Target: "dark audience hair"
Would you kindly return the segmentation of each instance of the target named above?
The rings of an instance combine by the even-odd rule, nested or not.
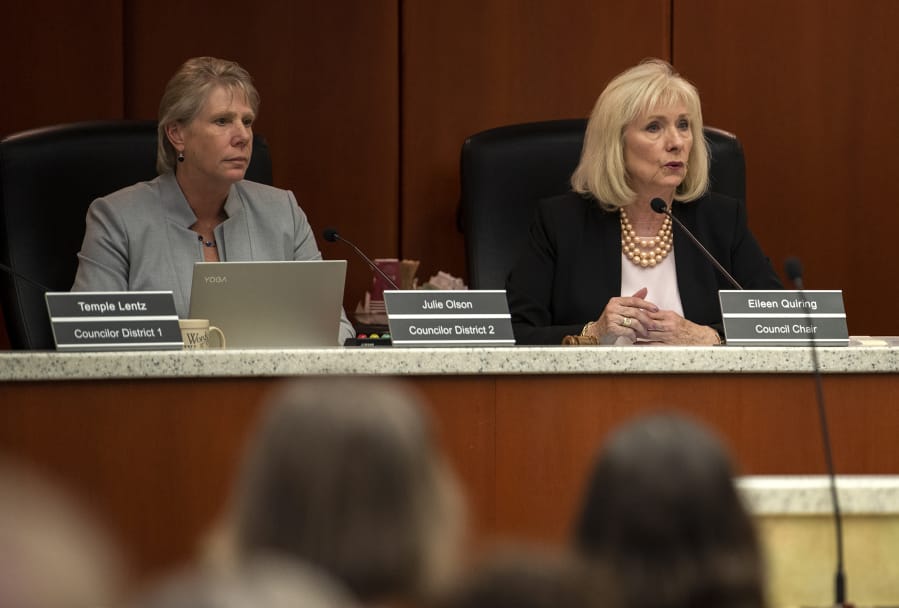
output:
[[[534,547],[508,546],[491,553],[436,604],[434,608],[618,608],[619,604],[613,602],[614,589],[609,580],[594,568],[588,568],[584,561],[571,554]]]
[[[758,608],[765,606],[763,563],[754,525],[737,492],[731,460],[723,444],[701,424],[681,415],[668,413],[643,417],[614,432],[601,450],[591,476],[575,531],[575,545],[582,554],[605,565],[613,572],[624,603],[629,608]]]
[[[425,597],[447,581],[455,566],[465,515],[457,484],[433,437],[430,420],[420,398],[400,383],[386,380],[342,379],[306,379],[290,383],[276,394],[251,446],[236,497],[235,546],[237,557],[277,551],[315,564],[343,583],[363,602],[392,598]]]

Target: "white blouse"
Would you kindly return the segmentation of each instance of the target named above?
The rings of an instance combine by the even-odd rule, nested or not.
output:
[[[622,253],[621,263],[622,267],[621,296],[629,297],[645,286],[649,291],[644,299],[656,305],[662,310],[670,310],[683,317],[683,308],[677,282],[675,262],[675,252],[673,248],[662,262],[653,267],[644,268],[636,265]],[[632,343],[629,338],[622,337],[615,341],[617,345],[627,345]]]

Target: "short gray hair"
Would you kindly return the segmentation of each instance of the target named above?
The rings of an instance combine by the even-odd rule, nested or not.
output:
[[[212,90],[216,87],[221,86],[232,92],[236,90],[242,92],[254,114],[258,114],[260,98],[249,73],[236,62],[210,57],[196,57],[186,61],[168,82],[161,100],[159,108],[158,128],[157,171],[161,174],[174,171],[177,153],[166,135],[166,128],[173,123],[184,125],[189,123],[197,116]]]

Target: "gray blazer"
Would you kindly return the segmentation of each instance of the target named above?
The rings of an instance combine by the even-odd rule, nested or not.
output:
[[[184,319],[188,314],[194,261],[204,261],[203,246],[190,228],[197,219],[171,172],[148,182],[142,182],[95,200],[87,211],[85,236],[78,258],[79,264],[72,291],[118,291],[173,290],[177,314]],[[221,261],[288,260],[317,260],[322,258],[307,218],[298,205],[292,192],[244,180],[233,185],[225,204],[226,220],[214,230]],[[338,343],[356,334],[343,312]]]

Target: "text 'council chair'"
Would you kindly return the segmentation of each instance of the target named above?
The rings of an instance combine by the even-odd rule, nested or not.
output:
[[[569,180],[579,161],[587,121],[583,118],[530,123],[498,127],[471,136],[463,144],[461,158],[461,211],[466,250],[469,285],[472,289],[504,289],[506,278],[527,242],[536,204],[541,199],[565,193],[571,189]],[[710,186],[713,191],[743,200],[745,196],[745,161],[742,146],[734,135],[716,128],[705,127],[705,136],[710,152]]]
[[[0,300],[11,345],[15,349],[52,349],[54,345],[42,288],[52,291],[68,291],[72,286],[77,268],[77,257],[84,235],[86,210],[93,200],[127,186],[156,178],[157,125],[156,121],[98,121],[53,126],[14,134],[0,140],[0,261],[31,282],[0,270]],[[271,156],[264,138],[255,135],[252,158],[246,179],[272,184]]]

